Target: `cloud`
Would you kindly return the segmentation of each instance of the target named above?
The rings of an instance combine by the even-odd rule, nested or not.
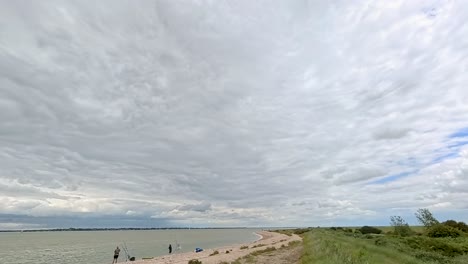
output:
[[[150,1],[131,3],[126,1],[74,2],[49,1],[32,3],[4,2],[0,6],[0,33],[0,212],[16,217],[4,225],[61,226],[60,218],[67,225],[92,225],[99,219],[107,225],[173,225],[226,226],[355,224],[359,220],[387,224],[389,216],[398,213],[409,216],[418,207],[429,207],[440,217],[466,216],[466,177],[467,77],[464,71],[468,62],[463,40],[467,33],[465,4],[447,1],[409,1],[343,3],[339,5],[294,0],[282,3],[238,1],[234,3],[203,1],[178,3],[173,1]]]
[[[204,212],[211,210],[211,204],[206,202],[202,202],[204,203],[194,204],[189,204],[181,206],[178,207],[177,210],[185,211],[189,211]]]

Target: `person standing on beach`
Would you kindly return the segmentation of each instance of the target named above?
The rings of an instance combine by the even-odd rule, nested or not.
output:
[[[170,243],[168,248],[169,250],[169,254],[173,253],[172,252],[172,246]]]
[[[114,258],[112,263],[117,263],[120,251],[119,247],[117,246],[115,250],[114,251]]]

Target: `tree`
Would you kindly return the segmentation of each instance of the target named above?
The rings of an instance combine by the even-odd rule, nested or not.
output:
[[[412,231],[409,226],[407,222],[400,216],[391,216],[390,219],[390,225],[394,227],[394,232],[396,235],[403,236],[407,236],[411,235]]]
[[[417,219],[421,224],[427,228],[439,224],[439,221],[436,219],[435,218],[429,210],[429,209],[424,208],[424,209],[419,208],[415,214],[415,215]]]

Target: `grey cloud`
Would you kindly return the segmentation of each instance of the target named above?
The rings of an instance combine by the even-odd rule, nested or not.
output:
[[[211,210],[211,204],[207,202],[201,202],[203,203],[195,204],[189,204],[181,206],[176,209],[180,210],[184,210],[182,211],[189,210],[187,211],[205,212]]]
[[[406,136],[409,131],[409,129],[402,128],[398,128],[386,127],[384,126],[379,130],[375,132],[374,137],[377,139],[397,139]]]
[[[465,4],[440,2],[430,5],[413,2],[390,4],[384,1],[364,7],[364,3],[343,3],[337,6],[328,3],[249,1],[224,2],[124,1],[31,2],[3,1],[0,7],[0,34],[0,207],[3,212],[30,217],[27,221],[15,218],[17,223],[54,225],[60,222],[47,217],[83,216],[82,224],[103,216],[109,225],[119,225],[118,216],[133,217],[132,223],[190,224],[190,218],[222,225],[277,224],[304,225],[356,218],[356,211],[369,219],[380,219],[393,208],[411,208],[424,205],[432,206],[441,212],[460,209],[466,194],[464,145],[450,148],[456,142],[450,135],[467,126],[468,100],[466,68],[468,62],[463,40],[467,33]],[[369,184],[374,180],[398,174],[404,171],[416,171],[408,177],[383,184]],[[453,153],[456,158],[431,164],[435,158]],[[424,196],[429,192],[450,193],[442,197]],[[333,203],[348,200],[349,207]]]

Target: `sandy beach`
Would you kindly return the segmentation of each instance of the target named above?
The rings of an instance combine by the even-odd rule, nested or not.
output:
[[[150,259],[146,259],[144,260],[140,259],[131,263],[140,264],[183,264],[187,264],[190,259],[197,259],[203,262],[203,264],[218,264],[222,262],[230,262],[256,251],[271,247],[279,248],[283,245],[287,246],[289,242],[296,241],[301,241],[300,237],[296,235],[290,236],[274,232],[264,231],[255,232],[262,238],[254,242],[245,244],[239,244],[209,249],[204,249],[204,251],[198,253],[192,252],[181,253],[161,256]],[[209,255],[218,250],[219,254]],[[249,247],[247,248],[241,249],[241,247]]]

